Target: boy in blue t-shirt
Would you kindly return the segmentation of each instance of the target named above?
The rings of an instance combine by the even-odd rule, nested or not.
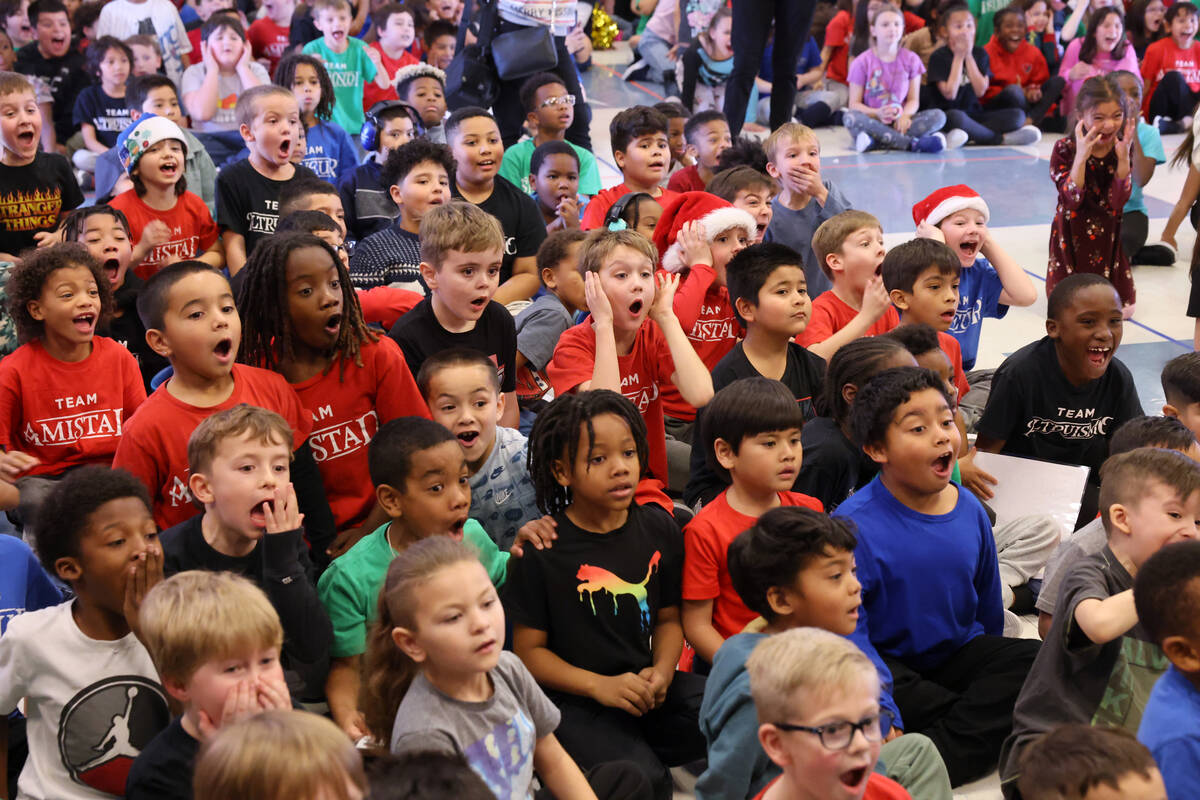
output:
[[[1149,748],[1159,766],[1170,800],[1200,797],[1200,628],[1194,610],[1200,599],[1200,541],[1186,541],[1164,547],[1145,561],[1135,578],[1133,593],[1138,618],[1143,628],[1161,647],[1171,665],[1152,690],[1141,719],[1137,738]]]
[[[948,245],[958,256],[961,267],[959,304],[949,331],[961,344],[963,370],[970,371],[975,365],[983,317],[1004,318],[1010,306],[1030,306],[1037,300],[1037,291],[1027,273],[991,236],[987,227],[991,212],[984,200],[968,185],[954,185],[938,189],[913,206],[912,213],[918,236],[936,239]]]
[[[987,514],[975,496],[950,482],[960,438],[942,376],[918,367],[899,367],[881,372],[857,392],[851,422],[853,438],[880,468],[880,475],[838,507],[838,515],[855,521],[859,539],[855,553],[863,603],[858,622],[859,635],[865,633],[893,674],[893,697],[905,721],[905,732],[920,732],[932,739],[943,757],[954,787],[983,776],[995,767],[1002,743],[1011,729],[1013,705],[1038,650],[1038,641],[1003,638],[1004,618],[996,551]]]

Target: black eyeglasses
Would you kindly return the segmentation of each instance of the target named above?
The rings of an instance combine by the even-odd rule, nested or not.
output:
[[[574,94],[568,94],[560,96],[548,98],[541,103],[541,107],[551,107],[563,104],[568,106],[572,106],[576,103],[576,98]]]
[[[861,731],[868,742],[882,741],[884,729],[890,729],[894,717],[888,710],[883,710],[879,713],[866,717],[855,723],[840,721],[816,727],[797,725],[786,723],[774,723],[777,728],[786,731],[811,733],[818,736],[823,746],[832,751],[844,750],[849,748],[856,732]]]

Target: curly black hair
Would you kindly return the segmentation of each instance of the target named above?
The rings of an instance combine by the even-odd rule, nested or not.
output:
[[[718,158],[716,173],[738,166],[747,166],[768,177],[767,168],[768,157],[761,142],[754,138],[746,136],[740,136],[732,141],[731,146],[722,151]]]
[[[314,111],[315,117],[319,120],[331,120],[335,98],[331,79],[323,63],[315,56],[299,53],[289,53],[281,58],[276,67],[273,79],[273,83],[292,92],[296,72],[299,65],[311,66],[315,71],[320,87],[321,97]]]
[[[331,370],[334,362],[339,362],[339,377],[343,379],[346,363],[351,361],[362,367],[361,349],[364,343],[375,342],[379,335],[369,327],[365,321],[348,271],[335,250],[323,240],[308,232],[289,232],[275,234],[260,242],[254,249],[244,268],[246,275],[238,293],[237,304],[242,321],[242,342],[238,358],[244,363],[276,370],[281,362],[295,358],[292,321],[287,310],[287,263],[292,252],[309,247],[325,249],[337,271],[342,293],[342,320],[338,334],[331,349]]]
[[[887,369],[872,377],[856,394],[852,408],[850,422],[853,440],[860,448],[883,443],[897,409],[909,401],[915,393],[930,389],[936,390],[945,400],[949,408],[953,408],[943,377],[932,371],[918,367],[898,367]]]
[[[82,267],[90,270],[96,283],[101,305],[100,317],[97,321],[98,327],[112,314],[114,303],[111,286],[102,268],[83,244],[76,242],[67,242],[48,247],[27,251],[22,254],[20,263],[10,272],[6,288],[8,310],[16,326],[19,341],[23,344],[44,337],[44,323],[33,318],[28,309],[28,304],[41,298],[43,287],[53,272],[63,268]]]
[[[57,574],[55,563],[64,556],[78,558],[80,554],[80,542],[84,534],[91,514],[110,501],[130,497],[140,499],[149,511],[152,507],[150,497],[144,484],[129,472],[98,465],[87,465],[71,471],[54,486],[36,513],[34,523],[37,554],[44,568],[52,575]]]
[[[558,397],[537,416],[529,437],[527,467],[535,487],[537,507],[547,514],[554,514],[565,510],[572,502],[570,488],[559,485],[554,472],[554,462],[561,459],[572,465],[581,449],[584,437],[580,429],[586,429],[586,452],[590,458],[595,436],[592,419],[604,414],[614,414],[628,423],[636,444],[641,473],[646,473],[648,458],[647,429],[642,416],[628,399],[610,390],[590,390]]]
[[[380,179],[384,187],[399,185],[408,174],[420,163],[429,162],[440,165],[445,169],[448,178],[452,180],[455,172],[455,161],[451,150],[447,145],[433,142],[424,138],[416,138],[390,151],[381,169]]]

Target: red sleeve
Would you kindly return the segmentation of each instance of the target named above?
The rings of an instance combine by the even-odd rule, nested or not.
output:
[[[830,22],[827,27],[824,42],[825,46],[836,48],[846,45],[850,27],[849,25],[850,17],[849,12],[843,10],[838,12]]]
[[[961,346],[955,338],[947,333],[939,332],[938,337],[942,348],[954,369],[954,381],[960,402],[969,390],[969,386],[962,367]]]
[[[716,274],[712,265],[698,264],[690,267],[687,274],[679,284],[673,302],[673,310],[685,333],[692,331],[699,316],[704,297],[716,279]]]
[[[376,385],[376,408],[380,424],[402,416],[420,416],[429,418],[429,412],[401,351],[395,341],[385,336],[379,340],[373,350]]]
[[[164,481],[162,469],[167,463],[168,455],[165,451],[161,453],[153,453],[152,440],[157,439],[153,434],[156,413],[159,413],[159,403],[148,401],[140,406],[132,425],[127,425],[115,451],[112,467],[127,470],[142,482],[147,488],[155,510],[159,508],[161,491]]]
[[[307,439],[312,429],[312,416],[304,407],[295,391],[280,374],[264,369],[240,365],[241,369],[235,368],[235,381],[245,381],[241,400],[253,405],[258,404],[283,416],[293,430],[294,442],[293,449],[298,449]]]
[[[907,34],[926,27],[926,21],[921,17],[909,11],[906,10],[903,12],[905,25],[905,33]]]
[[[1143,94],[1143,113],[1148,115],[1150,99],[1159,81],[1158,75],[1163,63],[1163,54],[1169,39],[1164,39],[1150,45],[1147,49],[1143,58],[1141,71],[1145,88]]]
[[[574,391],[583,383],[591,381],[594,369],[595,353],[595,338],[590,326],[590,322],[585,321],[569,330],[560,338],[546,372],[556,396],[560,396]]]
[[[399,318],[423,301],[423,296],[416,292],[385,286],[364,290],[360,289],[356,290],[357,296],[364,319],[369,324],[379,324],[389,331]]]
[[[581,219],[581,229],[585,231],[598,228],[602,225],[607,212],[619,195],[611,190],[604,190],[595,196],[588,202]]]
[[[26,350],[22,347],[0,360],[0,449],[7,451],[14,449],[15,441],[13,434],[21,428],[22,407],[20,390],[21,368]]]
[[[822,501],[817,498],[798,492],[785,492],[788,505],[803,507],[811,509],[820,512],[824,512],[824,507]]]
[[[136,359],[131,352],[117,342],[113,341],[114,353],[124,385],[123,400],[123,419],[128,420],[141,404],[145,402],[147,396],[143,379]]]
[[[643,325],[649,326],[650,336],[648,340],[650,351],[646,354],[652,361],[650,373],[657,371],[657,382],[660,386],[674,383],[672,378],[676,370],[674,359],[669,347],[665,336],[657,324],[651,320],[647,320]],[[692,346],[689,341],[688,346]]]
[[[720,584],[719,579],[720,561],[716,554],[717,536],[710,521],[716,516],[715,509],[706,514],[707,509],[703,510],[684,527],[684,559],[682,579],[682,599],[687,600],[711,600],[720,596]]]
[[[195,218],[199,243],[198,254],[202,253],[212,246],[219,236],[219,230],[202,198],[190,191],[187,192],[190,212]]]
[[[834,334],[838,329],[837,322],[831,304],[822,302],[823,294],[813,301],[810,321],[803,332],[796,337],[796,341],[803,346],[807,347],[824,341]]]

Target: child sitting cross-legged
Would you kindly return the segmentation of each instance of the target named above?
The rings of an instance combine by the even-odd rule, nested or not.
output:
[[[802,452],[799,433],[804,421],[802,411],[786,385],[763,377],[745,377],[724,387],[705,408],[701,435],[695,446],[704,450],[711,469],[732,485],[703,507],[685,527],[685,556],[682,590],[682,620],[685,636],[700,658],[710,665],[721,643],[741,630],[759,614],[747,608],[734,591],[725,559],[731,541],[769,509],[783,505],[824,510],[819,500],[790,491],[799,471]]]
[[[635,503],[635,489],[649,462],[645,422],[632,403],[612,391],[599,390],[560,395],[537,417],[530,440],[531,466],[540,509],[554,517],[558,535],[552,549],[532,550],[513,562],[504,598],[513,620],[513,649],[562,712],[556,735],[572,758],[585,770],[607,761],[626,759],[635,762],[653,786],[656,800],[670,800],[673,784],[668,768],[704,757],[704,743],[696,724],[704,678],[675,670],[684,642],[679,616],[682,539],[672,518],[660,508]]]
[[[729,297],[735,317],[745,329],[744,337],[712,369],[713,390],[719,391],[739,379],[759,376],[781,382],[792,393],[802,421],[812,420],[815,414],[813,398],[820,393],[825,369],[825,362],[792,340],[805,329],[811,309],[800,254],[782,244],[766,243],[748,247],[730,259],[725,271]],[[692,449],[689,479],[684,495],[686,503],[709,502],[728,485],[728,480],[710,467],[707,443]],[[707,409],[701,409],[697,416],[701,431]]]
[[[285,665],[315,664],[326,656],[332,636],[329,620],[315,590],[315,572],[304,539],[304,527],[290,475],[292,431],[280,415],[245,404],[214,414],[200,424],[188,439],[189,487],[193,497],[204,506],[204,512],[163,532],[161,542],[164,554],[164,572],[168,576],[189,570],[231,572],[246,577],[266,593],[288,636],[284,645]]]
[[[450,176],[454,171],[454,159],[448,147],[420,137],[391,150],[379,178],[400,213],[390,225],[359,240],[350,258],[350,276],[355,288],[368,289],[380,286],[399,287],[424,294],[426,290],[421,278],[421,242],[419,236],[421,221],[429,210],[450,201]]]
[[[313,421],[309,441],[339,537],[328,554],[337,555],[387,520],[368,482],[368,444],[379,426],[398,417],[427,414],[427,410],[398,345],[368,326],[342,259],[326,241],[302,232],[282,232],[260,243],[239,275],[245,277],[236,300],[246,320],[242,333],[241,361],[282,374]]]
[[[818,628],[846,637],[854,633],[861,599],[860,584],[855,576],[853,554],[857,540],[849,524],[807,508],[787,507],[770,510],[729,544],[729,576],[742,601],[767,621],[762,632],[735,633],[720,647],[707,682],[701,712],[701,729],[708,741],[708,765],[695,786],[699,800],[752,797],[780,772],[759,744],[757,715],[751,697],[746,661],[757,645],[769,637],[800,627]],[[887,775],[918,796],[929,800],[950,800],[950,786],[945,767],[931,741],[919,733],[890,737],[879,754]],[[868,642],[860,639],[856,642],[872,660],[879,675],[879,703],[892,717],[893,731],[903,727],[891,696],[891,675]]]
[[[224,726],[266,710],[291,708],[291,699],[279,656],[285,635],[279,617],[262,590],[243,577],[225,572],[191,570],[179,573],[158,584],[147,594],[140,613],[141,633],[168,694],[184,708],[182,714],[145,746],[132,765],[123,795],[130,800],[148,800],[167,797],[191,800],[194,763],[202,742]]]
[[[1038,651],[1038,641],[1003,638],[1004,619],[996,547],[988,517],[974,495],[949,482],[961,440],[941,376],[923,368],[905,367],[880,372],[855,394],[851,423],[853,438],[880,468],[879,476],[840,505],[837,513],[856,522],[859,532],[856,560],[864,598],[858,626],[886,662],[894,677],[894,697],[904,719],[906,731],[924,733],[936,743],[955,787],[983,776],[994,768],[1001,746],[1012,725],[1012,706]]]
[[[648,477],[667,485],[668,467],[662,388],[668,384],[677,387],[683,400],[694,407],[704,406],[712,398],[712,383],[708,368],[697,354],[673,310],[673,298],[680,278],[665,273],[655,281],[654,267],[658,254],[653,244],[632,230],[600,230],[591,233],[580,251],[580,271],[584,274],[586,299],[593,318],[568,330],[560,339],[547,371],[556,395],[591,389],[609,389],[627,397],[645,418],[648,431]]]
[[[852,800],[908,800],[912,796],[897,783],[873,771],[891,721],[879,701],[879,679],[873,664],[853,643],[833,633],[816,628],[797,628],[768,638],[756,646],[746,663],[750,689],[759,721],[758,738],[769,758],[783,772],[756,795],[754,800],[798,800],[806,796],[843,797]]]
[[[1169,796],[1161,773],[1150,750],[1125,729],[1081,724],[1068,724],[1057,727],[1034,740],[1034,746],[1027,747],[1021,763],[1020,797],[1024,800],[1106,800],[1110,798],[1144,798],[1148,800],[1163,800]]]
[[[385,732],[389,750],[394,754],[429,753],[461,754],[498,797],[531,797],[535,772],[545,791],[565,800],[594,800],[598,797],[614,800],[651,800],[649,782],[632,762],[604,763],[591,769],[586,778],[553,734],[562,716],[516,655],[502,650],[505,634],[505,611],[475,549],[443,537],[420,540],[393,559],[381,591],[379,619],[372,628],[366,671],[371,728]],[[447,649],[450,644],[471,652],[469,659]],[[497,735],[503,736],[504,747],[495,747]]]
[[[1157,448],[1141,448],[1108,458],[1101,470],[1100,508],[1109,540],[1105,550],[1069,565],[1060,587],[1055,617],[1013,712],[1013,729],[1001,757],[1001,777],[1005,782],[1018,778],[1021,754],[1035,736],[1062,723],[1106,724],[1134,731],[1146,702],[1146,693],[1134,690],[1144,680],[1146,688],[1167,669],[1167,661],[1154,639],[1140,625],[1134,601],[1134,579],[1143,563],[1168,543],[1196,539],[1200,532],[1200,466],[1183,453]]]
[[[6,742],[10,716],[23,698],[29,754],[18,783],[18,797],[105,800],[124,795],[126,778],[133,760],[170,721],[170,712],[153,663],[138,635],[138,612],[147,591],[162,579],[162,557],[145,487],[127,472],[94,465],[74,471],[55,486],[43,507],[35,548],[44,569],[72,587],[74,599],[12,618],[0,640],[0,729]]]
[[[475,546],[493,584],[504,584],[509,554],[500,552],[481,526],[468,516],[470,505],[469,472],[462,449],[454,435],[439,424],[420,417],[405,417],[383,424],[367,448],[370,476],[379,504],[389,519],[332,562],[318,581],[318,593],[329,614],[334,630],[331,668],[325,685],[332,719],[355,740],[369,734],[384,742],[391,730],[368,730],[359,709],[360,659],[366,648],[369,624],[376,618],[379,593],[389,566],[396,554],[415,542],[434,536],[447,536]]]
[[[536,504],[534,487],[528,471],[527,439],[519,430],[498,425],[507,399],[500,391],[500,379],[494,363],[480,351],[467,348],[451,348],[436,353],[423,363],[418,378],[418,384],[433,419],[451,432],[462,447],[470,474],[471,518],[480,523],[502,551],[512,547],[519,529],[527,522],[541,517]]]
[[[830,217],[815,230],[811,243],[823,282],[830,290],[817,294],[809,281],[809,296],[814,297],[810,322],[799,339],[810,351],[826,359],[831,358],[840,347],[863,336],[873,336],[888,332],[899,323],[899,314],[891,303],[880,273],[885,255],[882,227],[878,219],[865,211],[849,210]],[[806,276],[812,272],[806,268]]]
[[[1194,796],[1200,788],[1200,734],[1196,714],[1200,706],[1200,638],[1193,610],[1200,591],[1200,543],[1191,541],[1166,546],[1143,564],[1136,577],[1133,589],[1137,615],[1144,629],[1162,649],[1170,664],[1165,675],[1156,683],[1146,704],[1138,732],[1138,739],[1150,749],[1158,763],[1170,798]]]
[[[600,227],[610,207],[626,194],[644,192],[664,206],[676,196],[677,192],[661,188],[660,184],[667,175],[671,160],[667,118],[655,108],[644,106],[634,106],[618,113],[611,122],[609,128],[614,160],[623,177],[622,184],[600,191],[588,204],[581,221],[582,229],[589,230]]]
[[[96,335],[96,327],[111,314],[113,301],[108,276],[84,246],[73,242],[26,252],[21,262],[11,270],[6,286],[8,309],[22,345],[0,362],[0,444],[3,448],[4,480],[15,481],[20,495],[19,515],[31,533],[42,501],[62,475],[85,464],[111,464],[128,419],[147,397],[135,357],[115,340]]]

